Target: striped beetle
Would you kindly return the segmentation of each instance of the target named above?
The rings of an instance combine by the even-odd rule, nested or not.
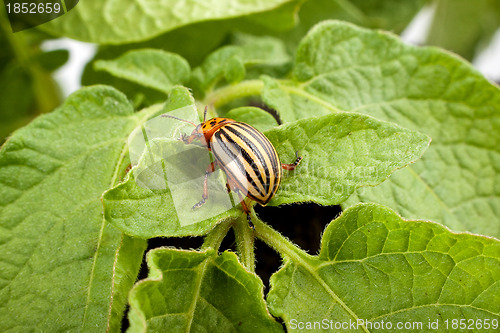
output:
[[[207,107],[204,109],[204,120],[200,125],[171,115],[161,115],[170,118],[189,123],[195,127],[191,135],[187,136],[183,134],[180,139],[188,144],[198,141],[205,147],[213,153],[215,161],[209,164],[205,173],[202,198],[192,209],[200,208],[208,198],[208,177],[218,167],[225,173],[227,181],[226,185],[228,192],[233,191],[237,193],[243,210],[247,215],[247,219],[252,227],[250,216],[250,209],[245,201],[245,197],[262,205],[266,205],[276,193],[280,185],[282,174],[282,169],[289,170],[294,170],[303,158],[296,153],[296,160],[290,164],[282,164],[274,147],[268,139],[259,131],[250,125],[227,118],[218,117],[206,120]]]

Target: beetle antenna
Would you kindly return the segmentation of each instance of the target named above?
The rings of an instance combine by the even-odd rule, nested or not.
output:
[[[188,123],[196,127],[197,125],[193,122],[183,119],[177,117],[172,115],[164,114],[160,116],[165,117],[171,118]]]
[[[208,105],[206,105],[204,111],[204,116],[203,121],[206,122],[206,117],[208,109]]]

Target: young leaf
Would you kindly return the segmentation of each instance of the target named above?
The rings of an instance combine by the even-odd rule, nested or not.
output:
[[[257,129],[263,132],[272,128],[278,126],[278,124],[276,120],[270,113],[265,111],[260,108],[254,107],[238,107],[240,108],[233,109],[226,114],[225,117],[238,121],[247,123],[253,126]]]
[[[407,45],[388,33],[365,30],[341,22],[324,22],[314,27],[302,42],[297,52],[293,81],[274,81],[266,85],[272,89],[263,92],[264,100],[279,112],[283,121],[290,121],[310,115],[318,115],[337,110],[352,111],[371,115],[379,119],[394,122],[406,128],[422,132],[432,137],[433,143],[420,161],[396,173],[386,182],[376,187],[363,189],[343,207],[348,206],[360,201],[383,203],[408,218],[424,218],[442,223],[456,230],[465,230],[500,237],[500,189],[496,184],[500,176],[499,162],[500,142],[500,90],[487,81],[468,64],[454,56],[434,48],[420,48]]]
[[[433,20],[427,35],[427,44],[439,46],[457,53],[469,60],[473,58],[491,38],[498,29],[500,25],[500,4],[498,1],[484,0],[480,0],[472,2],[465,0],[439,0],[436,4]]]
[[[349,22],[363,27],[382,29],[399,33],[404,30],[421,8],[425,2],[424,0],[378,0],[374,1],[360,0],[339,1],[323,0],[305,1],[298,12],[298,22],[293,29],[280,35],[280,39],[284,41],[291,52],[295,52],[296,48],[300,41],[314,25],[321,21],[334,19]]]
[[[139,162],[137,166],[130,170],[125,181],[104,193],[103,199],[105,219],[130,236],[143,238],[204,235],[223,219],[240,216],[242,212],[237,209],[227,209],[221,210],[214,199],[199,209],[193,210],[192,205],[200,200],[203,190],[203,180],[205,169],[210,161],[202,159],[209,156],[207,149],[166,138],[151,141],[147,151]],[[184,87],[174,87],[161,113],[166,113],[194,105],[194,100],[188,89]],[[194,189],[190,187],[184,188],[181,180],[177,179],[177,175],[168,174],[166,170],[168,166],[178,167],[173,171],[185,171],[191,179],[197,179],[199,186]],[[173,195],[170,187],[173,176],[175,185],[178,181],[181,185],[181,190],[176,190]],[[193,201],[190,207],[178,211],[179,200],[182,202]],[[161,160],[156,160],[152,163],[145,157],[149,156],[162,156]],[[162,186],[148,186],[154,179],[158,179]],[[181,217],[188,214],[193,220],[187,221]],[[174,158],[164,158],[166,152]],[[218,180],[216,174],[212,174],[211,179]],[[214,211],[222,212],[214,215]]]
[[[269,205],[279,205],[285,203],[311,201],[326,205],[338,204],[348,198],[357,187],[381,183],[394,171],[418,159],[429,145],[429,137],[364,115],[349,113],[337,113],[318,118],[305,119],[269,130],[265,133],[276,148],[283,163],[295,161],[295,151],[299,151],[303,158],[302,164],[294,171],[284,175],[281,189]],[[160,163],[145,158],[130,173],[126,181],[105,193],[103,197],[106,219],[128,235],[143,238],[171,236],[203,235],[223,219],[239,217],[242,213],[241,209],[228,207],[220,196],[228,194],[210,190],[207,204],[193,211],[191,207],[202,198],[204,169],[210,163],[206,149],[167,140],[157,140],[149,147],[153,156],[169,156]],[[220,170],[208,177],[213,182],[224,188],[225,177]],[[184,174],[189,180],[196,179],[197,185],[189,186]],[[176,181],[180,184],[187,184],[172,191],[171,186],[177,186]],[[175,177],[169,170],[173,167],[178,170]],[[180,203],[186,203],[186,207],[179,209]],[[161,183],[160,187],[148,185]],[[181,217],[186,215],[190,221]]]
[[[227,36],[229,28],[226,23],[221,27],[222,23],[215,21],[205,21],[181,27],[152,39],[138,43],[118,45],[112,45],[100,46],[94,58],[94,62],[98,60],[111,60],[122,56],[124,53],[138,49],[158,49],[178,54],[189,62],[193,66],[198,66],[209,53],[219,46]],[[147,106],[163,102],[165,98],[164,94],[149,88],[145,89],[140,85],[124,79],[120,79],[105,72],[95,70],[92,61],[86,66],[82,76],[82,85],[105,84],[111,85],[126,94],[132,101],[139,101],[142,103],[135,103],[136,109],[141,109]]]
[[[283,332],[282,327],[268,313],[263,297],[263,284],[259,278],[242,267],[234,253],[227,251],[218,256],[213,250],[191,251],[163,248],[159,248],[148,252],[147,260],[150,271],[148,278],[137,283],[130,294],[130,311],[129,316],[131,332],[159,331],[180,332],[200,331],[211,332]]]
[[[297,150],[304,159],[295,171],[285,172],[279,192],[269,205],[278,205],[286,203],[311,201],[324,205],[331,205],[341,203],[351,195],[357,187],[378,184],[386,179],[393,171],[417,160],[428,147],[430,139],[423,134],[405,129],[393,124],[379,121],[368,116],[352,113],[335,113],[320,117],[307,118],[266,131],[265,134],[274,145],[283,163],[292,163],[295,159],[294,154]]]
[[[122,234],[122,237],[114,256],[115,260],[113,267],[112,290],[112,297],[107,315],[108,317],[108,332],[120,332],[123,316],[124,318],[125,308],[128,302],[128,296],[129,292],[136,281],[138,273],[140,269],[144,253],[147,247],[147,242],[143,240],[135,238]],[[106,276],[110,273],[105,270],[100,272],[96,270],[96,274],[104,277],[101,282],[107,283]],[[94,299],[103,298],[99,293],[95,293]],[[98,308],[95,316],[103,315],[102,314]],[[89,331],[93,331],[92,327]]]
[[[36,55],[33,60],[38,62],[43,69],[50,72],[54,71],[64,65],[68,61],[69,57],[69,51],[65,49],[59,49],[55,50],[42,53]]]
[[[297,328],[299,324],[319,322],[328,325],[325,329],[333,330],[336,323],[346,323],[352,332],[370,332],[384,321],[381,332],[391,324],[394,331],[398,322],[422,326],[412,326],[412,331],[434,331],[428,325],[437,321],[439,331],[450,331],[452,320],[489,322],[500,319],[500,304],[498,300],[498,282],[500,278],[500,242],[492,238],[467,234],[456,234],[438,224],[419,221],[405,221],[392,211],[382,206],[371,204],[361,204],[347,210],[327,227],[323,237],[319,256],[300,255],[286,258],[286,265],[271,277],[271,288],[267,300],[271,313],[282,318],[289,330]],[[490,324],[484,331],[491,332],[495,331]]]
[[[164,2],[151,2],[136,0],[127,0],[116,3],[112,1],[106,0],[96,2],[82,1],[68,13],[55,20],[42,25],[43,29],[54,34],[85,41],[106,44],[122,44],[149,39],[171,30],[194,23],[204,21],[226,19],[271,10],[291,0],[269,0],[265,1],[255,0],[248,1],[238,0],[209,0],[201,2],[186,2],[179,0]]]
[[[146,239],[156,237],[171,237],[204,235],[220,221],[228,218],[241,216],[242,212],[236,209],[227,210],[214,216],[207,217],[196,223],[190,223],[179,218],[179,214],[192,214],[194,219],[204,215],[205,211],[193,210],[189,207],[184,211],[179,212],[176,207],[172,193],[168,187],[161,189],[153,189],[139,185],[133,175],[137,169],[133,168],[125,182],[118,185],[104,194],[103,198],[106,220],[114,225],[125,233],[132,236]],[[191,206],[200,200],[203,190],[203,185],[201,180],[198,193],[188,189],[180,194],[184,197],[194,200]],[[205,205],[200,209],[208,209],[217,210],[218,206],[214,207],[209,197],[209,204]],[[199,169],[201,178],[205,169],[202,164]],[[199,153],[207,153],[205,149],[199,148]],[[163,180],[169,177],[162,174]],[[147,173],[145,177],[151,174]]]
[[[204,93],[212,88],[220,79],[224,78],[229,82],[234,82],[242,79],[245,75],[245,66],[260,65],[266,65],[281,66],[289,62],[290,58],[286,51],[283,43],[278,39],[271,37],[255,37],[246,35],[244,36],[240,35],[239,38],[241,45],[232,45],[219,48],[207,57],[201,66],[194,69],[192,81],[193,85],[202,93]]]
[[[186,60],[175,54],[160,50],[150,49],[143,49],[141,50],[129,51],[118,58],[114,60],[99,60],[95,62],[94,67],[97,70],[102,70],[120,78],[126,79],[144,86],[158,90],[168,94],[174,85],[181,84],[189,79],[190,75],[190,67]]]
[[[122,294],[127,293],[138,272],[145,245],[143,241],[125,237],[113,226],[103,220],[101,197],[103,191],[117,182],[124,168],[125,144],[129,132],[148,115],[135,113],[124,95],[109,87],[96,86],[80,90],[69,97],[63,105],[52,113],[39,117],[27,126],[15,132],[0,150],[0,256],[3,260],[0,264],[0,331],[18,330],[31,331],[82,330],[103,330],[119,328],[125,305]]]
[[[371,28],[377,28],[392,31],[399,33],[403,31],[427,1],[423,0],[408,0],[403,2],[398,0],[367,1],[365,0],[350,0],[348,4],[339,3],[346,14],[348,13],[354,17],[364,18],[362,25]]]

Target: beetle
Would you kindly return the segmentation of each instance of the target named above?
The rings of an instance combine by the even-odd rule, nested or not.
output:
[[[243,210],[246,214],[250,225],[252,226],[249,207],[245,201],[246,197],[264,206],[271,200],[278,190],[283,173],[282,169],[289,170],[294,170],[303,158],[296,153],[296,160],[290,164],[282,164],[274,147],[264,134],[248,124],[227,118],[217,117],[206,120],[207,108],[205,106],[203,122],[198,124],[170,115],[161,115],[188,123],[196,127],[188,137],[184,133],[180,139],[187,144],[199,141],[205,147],[212,152],[215,161],[210,163],[205,172],[202,199],[194,205],[193,209],[201,207],[208,198],[208,177],[218,167],[225,173],[227,181],[226,185],[228,192],[233,191],[237,193]]]

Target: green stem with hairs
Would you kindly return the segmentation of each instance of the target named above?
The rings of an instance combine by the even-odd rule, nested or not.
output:
[[[60,102],[60,97],[56,86],[49,73],[43,70],[39,64],[31,59],[35,56],[32,46],[28,45],[25,32],[12,33],[11,29],[8,23],[7,16],[3,6],[0,6],[0,28],[5,37],[11,49],[15,59],[19,66],[27,72],[32,81],[32,88],[35,98],[37,109],[37,113],[43,113],[53,110]]]
[[[200,249],[204,250],[210,248],[214,249],[216,251],[218,250],[224,238],[234,222],[234,219],[228,219],[223,221],[214,227],[205,237],[204,242]]]
[[[236,241],[236,245],[239,256],[241,262],[247,270],[251,272],[255,272],[255,262],[254,239],[254,231],[248,224],[245,213],[236,222],[233,227],[235,234]]]
[[[282,255],[285,255],[289,257],[294,261],[301,262],[309,262],[312,257],[294,244],[289,240],[278,232],[273,229],[257,217],[257,216],[252,209],[251,215],[252,221],[255,227],[255,235],[264,242],[275,250]]]
[[[239,83],[227,86],[213,91],[206,96],[204,100],[204,105],[208,105],[212,106],[216,108],[226,104],[231,101],[237,99],[249,96],[253,96],[260,95],[263,87],[264,87],[264,82],[256,79],[257,80],[251,80],[243,81]]]

